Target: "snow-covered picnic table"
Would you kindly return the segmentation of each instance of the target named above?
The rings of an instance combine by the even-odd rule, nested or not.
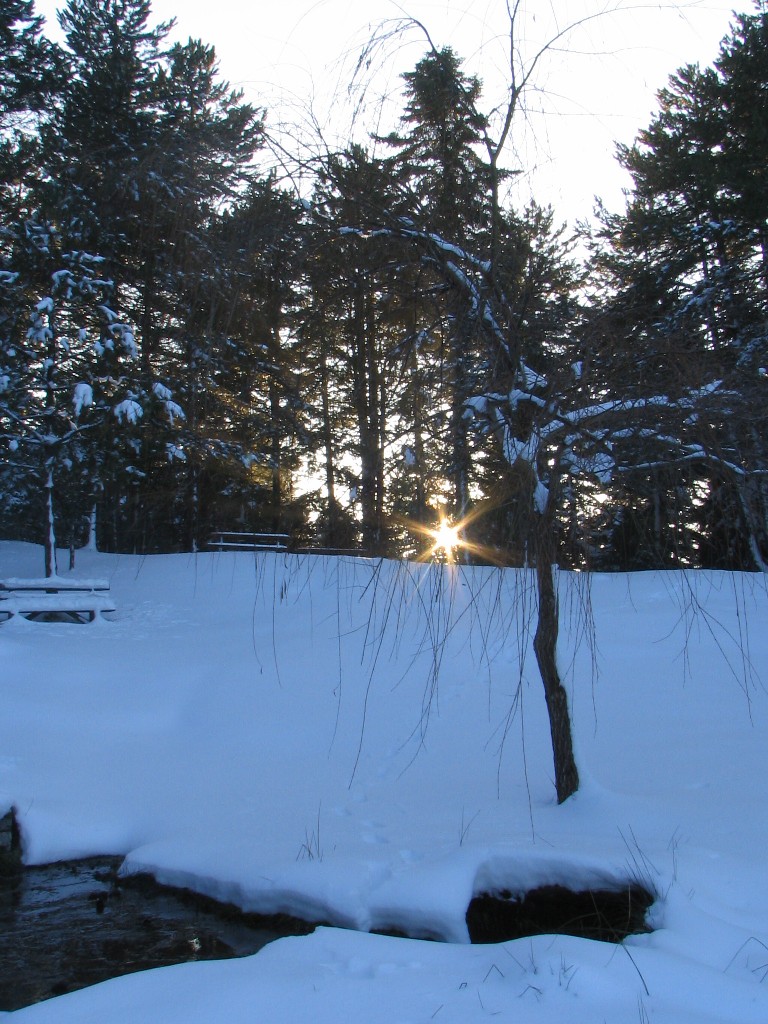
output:
[[[0,581],[0,622],[19,616],[32,621],[65,621],[81,623],[94,621],[98,616],[117,610],[114,601],[108,593],[110,586],[106,579],[67,578],[54,576],[28,579],[12,577]]]

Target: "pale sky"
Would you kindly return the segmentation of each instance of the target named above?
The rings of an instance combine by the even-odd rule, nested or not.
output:
[[[590,215],[594,195],[600,195],[613,210],[621,205],[621,189],[628,183],[613,159],[614,141],[631,142],[655,109],[655,95],[673,71],[685,63],[710,64],[730,23],[734,3],[723,0],[678,0],[521,0],[520,49],[525,64],[556,32],[584,18],[591,19],[565,36],[538,66],[526,112],[518,119],[504,165],[522,169],[520,199],[530,189],[540,203],[552,203],[559,218],[573,221]],[[509,21],[504,0],[254,0],[153,0],[153,22],[176,17],[175,39],[195,37],[215,46],[223,77],[244,91],[246,100],[267,108],[270,127],[301,125],[291,133],[320,131],[331,145],[350,138],[353,105],[346,90],[360,49],[378,24],[408,14],[421,21],[436,46],[451,45],[466,62],[465,69],[483,80],[484,111],[503,101],[509,76]],[[359,129],[384,131],[398,111],[399,73],[412,68],[425,51],[424,37],[414,30],[374,62]],[[61,0],[37,0],[35,9],[53,24]],[[379,96],[391,97],[378,124]],[[743,0],[735,9],[752,11],[751,0]]]

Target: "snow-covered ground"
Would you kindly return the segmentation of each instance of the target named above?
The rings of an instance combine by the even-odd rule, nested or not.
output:
[[[5,1015],[15,1024],[325,1022],[529,1022],[694,1024],[768,1022],[768,602],[765,577],[704,572],[599,576],[560,574],[563,628],[560,659],[571,697],[582,788],[565,806],[555,805],[544,698],[530,651],[531,577],[523,572],[258,554],[133,557],[79,552],[75,576],[108,578],[117,619],[80,626],[12,620],[0,626],[0,812],[17,807],[28,863],[106,853],[125,854],[125,871],[150,870],[163,882],[188,886],[259,912],[281,911],[342,926],[275,942],[250,958],[179,966],[128,976]],[[521,892],[551,881],[602,889],[634,879],[653,889],[652,933],[630,937],[623,946],[564,936],[542,936],[486,946],[469,944],[464,914],[472,895],[492,888]],[[42,552],[31,545],[0,543],[0,577],[40,576]],[[442,943],[369,934],[371,929],[398,929]]]

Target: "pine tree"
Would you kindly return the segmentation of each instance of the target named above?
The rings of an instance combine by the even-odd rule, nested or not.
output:
[[[296,357],[297,346],[295,313],[299,300],[296,283],[302,269],[303,208],[269,178],[254,182],[236,204],[215,220],[208,235],[210,248],[218,254],[215,269],[199,289],[195,300],[196,316],[188,324],[187,383],[182,387],[189,434],[187,465],[197,497],[200,537],[214,529],[243,529],[292,532],[298,525],[292,521],[292,476],[298,464],[296,439],[305,436],[303,400],[299,396],[298,378],[303,370]]]
[[[322,412],[329,509],[328,514],[332,526],[339,527],[334,477],[346,473],[346,481],[355,502],[359,502],[363,547],[373,555],[387,552],[390,538],[387,452],[394,427],[392,420],[398,388],[387,367],[394,342],[390,313],[401,265],[391,242],[386,239],[361,241],[356,228],[363,223],[374,235],[385,217],[396,215],[399,201],[387,166],[359,147],[352,147],[348,152],[330,160],[323,169],[312,204],[315,224],[307,266],[307,282],[312,291],[313,309],[304,331],[306,340],[311,332],[317,347],[317,389],[313,396],[315,407]],[[330,437],[341,432],[341,447],[350,450],[359,466],[358,478],[351,467],[329,466],[328,450],[339,441]]]
[[[415,228],[432,231],[462,248],[480,255],[489,244],[487,213],[491,184],[490,170],[477,154],[487,122],[477,109],[481,90],[479,79],[463,74],[461,61],[451,48],[430,51],[411,72],[404,73],[406,107],[401,117],[402,134],[393,133],[384,140],[397,153],[388,160],[399,186],[411,196],[410,217]],[[464,410],[465,401],[475,389],[478,360],[473,325],[466,318],[461,300],[457,304],[454,289],[439,287],[422,274],[422,323],[411,332],[412,404],[418,408],[418,395],[429,376],[438,393],[431,398],[446,409],[442,434],[445,449],[443,471],[451,485],[450,510],[456,521],[465,518],[469,510],[472,469]],[[413,440],[413,452],[424,448],[419,429]],[[431,349],[435,356],[424,366],[424,355]],[[426,335],[431,343],[423,345]]]
[[[695,429],[709,456],[690,462],[684,475],[655,474],[636,484],[649,495],[646,501],[658,550],[696,559],[698,550],[715,564],[723,564],[724,554],[713,547],[715,531],[732,555],[741,559],[728,535],[748,535],[751,565],[765,566],[768,546],[764,476],[766,457],[762,369],[766,360],[766,208],[761,186],[768,133],[762,100],[767,71],[768,13],[738,16],[713,68],[684,67],[659,95],[660,110],[634,146],[620,148],[619,157],[635,183],[624,215],[603,215],[603,238],[609,242],[596,262],[614,293],[608,314],[631,353],[623,345],[625,382],[640,390],[651,385],[672,396],[719,379],[724,385]]]

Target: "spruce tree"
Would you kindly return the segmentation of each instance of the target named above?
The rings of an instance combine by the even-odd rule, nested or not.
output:
[[[109,544],[139,549],[182,546],[190,542],[187,448],[193,435],[184,433],[183,390],[188,384],[188,357],[201,293],[216,274],[217,252],[211,247],[213,222],[250,174],[249,164],[262,136],[259,115],[219,78],[214,50],[195,41],[166,48],[169,25],[150,26],[150,4],[144,0],[71,0],[60,14],[70,72],[59,104],[43,134],[46,177],[39,190],[39,205],[71,245],[102,256],[104,275],[112,284],[111,309],[134,325],[139,357],[131,388],[142,413],[132,448],[126,450],[119,438],[106,444],[120,454],[124,469],[101,483],[105,520],[111,522]]]
[[[413,226],[432,232],[479,256],[487,250],[490,171],[477,154],[487,123],[477,108],[482,86],[477,78],[463,74],[461,60],[449,46],[426,54],[412,71],[404,73],[405,105],[401,120],[401,132],[389,135],[384,141],[397,152],[388,161],[401,189],[410,195]],[[431,343],[410,349],[413,388],[411,402],[418,407],[418,395],[429,376],[437,393],[431,398],[447,410],[442,428],[443,472],[451,484],[450,511],[455,520],[464,519],[469,511],[472,468],[464,403],[476,388],[478,360],[474,329],[453,289],[437,287],[434,279],[422,279],[423,317],[421,327],[411,336],[414,340],[428,333]],[[423,447],[418,431],[413,440],[414,452]],[[424,357],[430,349],[434,356],[425,363]]]
[[[104,429],[125,422],[133,424],[142,411],[126,383],[136,351],[132,329],[110,307],[111,283],[102,276],[103,260],[84,251],[67,249],[54,225],[28,220],[18,230],[7,263],[14,269],[1,271],[0,318],[2,325],[0,380],[0,433],[10,454],[1,471],[3,487],[15,496],[3,528],[44,543],[46,576],[56,573],[56,535],[72,544],[83,541],[93,498],[93,481],[103,472],[108,453],[102,445]]]

